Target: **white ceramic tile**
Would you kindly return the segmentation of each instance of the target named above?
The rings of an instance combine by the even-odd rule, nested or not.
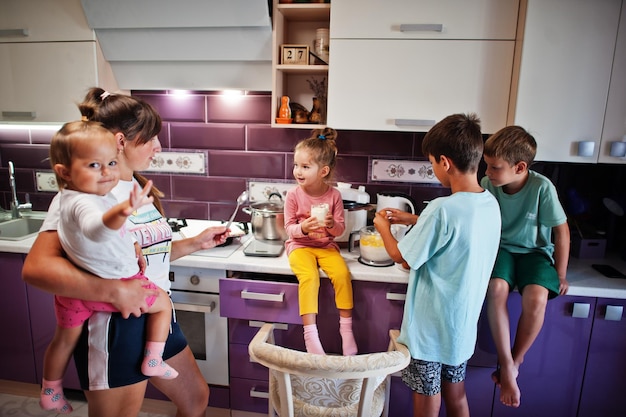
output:
[[[184,173],[197,174],[205,174],[207,171],[207,154],[204,152],[161,152],[156,155],[147,171],[154,172]]]
[[[287,191],[295,186],[295,182],[284,183],[276,182],[265,182],[249,181],[248,186],[249,198],[250,202],[257,202],[264,201],[268,200],[271,193],[279,193],[284,201]]]
[[[373,159],[372,164],[371,180],[376,181],[403,182],[420,183],[439,183],[433,171],[432,166],[428,161],[389,160],[377,159]]]
[[[36,172],[36,176],[37,190],[40,191],[45,191],[58,192],[58,186],[55,174],[51,172]]]

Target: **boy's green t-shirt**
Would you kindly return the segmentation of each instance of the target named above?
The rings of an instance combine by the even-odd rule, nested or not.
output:
[[[512,253],[527,253],[538,251],[543,253],[553,260],[554,246],[551,240],[552,228],[567,222],[567,217],[561,204],[555,187],[548,178],[529,169],[529,177],[527,182],[521,190],[514,194],[507,194],[503,192],[502,187],[494,187],[486,176],[481,181],[481,185],[495,196],[500,206],[502,223],[501,241],[500,246]]]

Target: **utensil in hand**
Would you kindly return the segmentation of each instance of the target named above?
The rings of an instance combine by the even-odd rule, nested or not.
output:
[[[229,230],[231,225],[238,210],[241,204],[242,204],[248,201],[248,193],[247,191],[243,191],[238,197],[236,201],[237,205],[230,218],[226,225],[226,230]]]

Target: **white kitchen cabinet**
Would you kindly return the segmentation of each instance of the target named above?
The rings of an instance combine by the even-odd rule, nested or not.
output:
[[[0,121],[11,121],[62,122],[80,119],[80,114],[76,105],[83,99],[88,88],[97,84],[96,59],[96,42],[71,42],[0,44]]]
[[[511,123],[521,125],[533,134],[538,144],[537,160],[560,162],[597,162],[605,119],[609,89],[615,89],[611,105],[615,114],[607,115],[607,120],[613,127],[606,126],[608,142],[610,131],[618,130],[619,139],[625,133],[624,90],[624,42],[622,38],[618,58],[622,62],[613,67],[622,0],[528,0],[517,88],[516,100],[512,100]],[[593,142],[593,152],[588,156],[578,156],[579,142]],[[610,162],[603,155],[601,162]],[[612,67],[614,77],[610,84]],[[606,155],[606,147],[601,151]]]
[[[379,0],[332,0],[332,38],[397,39],[515,39],[519,0],[473,0],[469,2],[454,0],[410,0],[383,2]],[[356,12],[359,12],[359,17],[355,18]]]
[[[626,3],[622,1],[622,7],[614,58],[610,83],[606,110],[602,134],[601,145],[598,158],[598,162],[605,163],[626,163],[626,155],[622,155],[618,154],[611,156],[611,148],[615,142],[626,141]]]
[[[270,26],[267,0],[185,0],[181,1],[161,0],[82,0],[82,4],[91,27],[101,29],[136,28],[184,28],[253,27]]]
[[[79,0],[3,0],[0,9],[0,122],[48,122],[59,123],[81,118],[76,105],[83,99],[88,87],[97,86],[113,91],[118,89],[109,65],[104,59],[92,31],[88,26]]]
[[[428,131],[436,122],[453,113],[476,113],[481,118],[483,132],[492,133],[506,125],[514,53],[518,6],[518,0],[472,2],[471,7],[461,2],[415,1],[399,1],[391,3],[338,0],[332,3],[328,111],[328,124],[334,128],[347,129],[407,131]],[[369,17],[362,21],[353,18],[355,9],[366,9]]]
[[[492,133],[504,126],[506,121],[514,48],[513,41],[482,41],[368,40],[341,40],[331,41],[331,61],[329,85],[328,124],[334,128],[347,129],[427,131],[437,122],[450,114],[476,112],[481,119],[482,132]],[[376,60],[363,66],[363,50]]]
[[[0,5],[0,42],[40,42],[63,41],[75,41],[96,40],[93,31],[89,28],[79,0],[1,0]]]

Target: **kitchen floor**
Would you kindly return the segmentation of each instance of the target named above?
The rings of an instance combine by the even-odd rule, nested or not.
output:
[[[42,410],[38,404],[40,387],[38,385],[4,380],[0,380],[0,417],[10,416],[31,417],[41,417],[66,416],[62,414],[54,414],[50,412]],[[146,399],[140,412],[138,417],[168,417],[175,416],[176,410],[172,403],[165,401]],[[70,416],[77,417],[88,417],[87,404],[81,394],[71,391],[66,394],[74,409]],[[218,408],[207,408],[206,416],[217,417],[262,417],[266,414],[260,414],[234,411]]]

